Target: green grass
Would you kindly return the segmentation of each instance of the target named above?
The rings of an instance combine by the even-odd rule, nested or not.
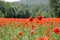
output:
[[[24,26],[21,24],[17,26],[14,25],[14,23],[11,27],[7,24],[6,24],[0,28],[0,40],[13,40],[15,38],[18,40],[36,40],[41,37],[44,37],[45,39],[46,35],[46,30],[50,30],[50,35],[49,40],[52,40],[54,38],[56,40],[60,40],[60,33],[56,35],[55,33],[54,35],[53,29],[50,29],[50,27],[46,25],[44,27],[40,25],[36,25],[36,30],[32,30],[32,29],[33,28],[28,28]],[[19,32],[22,32],[22,35],[18,35]],[[31,34],[31,30],[33,33],[34,34]],[[31,26],[32,26],[32,25],[31,24]]]

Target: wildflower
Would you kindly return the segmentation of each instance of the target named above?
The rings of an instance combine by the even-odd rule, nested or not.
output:
[[[17,40],[16,37],[12,40]]]
[[[56,34],[60,33],[59,32],[59,28],[54,28],[53,32]]]
[[[49,38],[50,36],[50,30],[46,30],[46,37]]]
[[[19,32],[18,35],[21,36],[22,34],[22,32]]]
[[[33,17],[30,17],[29,20],[31,23],[33,21]]]
[[[34,34],[34,32],[31,32],[31,34]]]
[[[33,30],[31,30],[30,33],[33,34],[34,34]]]
[[[42,37],[37,40],[48,40],[48,38],[44,38]]]
[[[38,20],[42,20],[42,16],[38,16]]]
[[[34,26],[32,26],[32,30],[36,30],[36,27]]]

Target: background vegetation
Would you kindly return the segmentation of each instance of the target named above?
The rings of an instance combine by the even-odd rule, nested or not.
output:
[[[7,18],[27,18],[31,16],[35,18],[36,17],[40,15],[41,16],[46,17],[44,18],[49,17],[60,17],[60,0],[41,0],[43,1],[39,0],[21,0],[23,1],[13,2],[8,2],[0,1],[0,17]]]

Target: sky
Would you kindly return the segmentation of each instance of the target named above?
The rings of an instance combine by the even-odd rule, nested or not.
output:
[[[3,1],[10,2],[20,1],[22,0],[5,0]]]

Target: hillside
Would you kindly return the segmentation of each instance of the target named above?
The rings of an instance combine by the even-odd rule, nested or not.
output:
[[[48,5],[49,4],[49,0],[22,0],[15,3],[22,4],[33,5],[37,4],[38,5]]]

